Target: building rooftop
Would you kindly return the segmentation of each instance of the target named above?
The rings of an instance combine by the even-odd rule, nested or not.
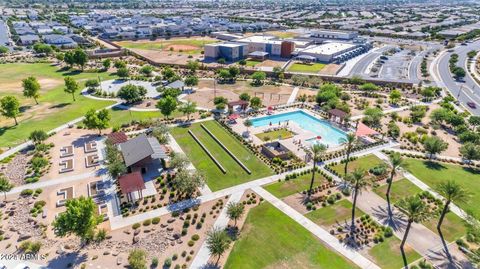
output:
[[[327,43],[319,45],[311,46],[306,49],[301,51],[302,52],[306,53],[319,54],[329,55],[353,48],[355,46],[354,44],[335,42],[330,42],[332,43]]]
[[[122,193],[126,194],[129,193],[136,191],[144,190],[146,188],[143,179],[142,175],[139,171],[131,173],[120,176],[118,180]]]
[[[154,151],[147,138],[146,134],[142,134],[125,142],[119,145],[126,165],[127,167],[132,165],[154,154]]]

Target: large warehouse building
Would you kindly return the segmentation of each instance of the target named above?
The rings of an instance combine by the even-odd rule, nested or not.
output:
[[[319,30],[311,33],[309,37],[310,38],[317,42],[320,42],[326,40],[353,40],[359,37],[357,32],[346,32],[342,31],[326,30]]]
[[[213,60],[223,58],[228,61],[237,61],[245,58],[248,53],[248,47],[246,44],[238,43],[216,43],[214,44],[209,44],[205,45],[204,50],[204,54],[205,58]]]
[[[365,52],[369,50],[369,44],[342,43],[344,42],[329,42],[324,44],[310,46],[305,49],[297,51],[297,59],[302,60],[314,61],[326,63],[337,62],[341,62],[352,58]]]
[[[265,52],[269,54],[269,56],[279,57],[286,58],[290,58],[295,48],[295,43],[289,41],[279,40],[272,36],[252,36],[244,38],[235,40],[237,42],[247,44],[249,53],[256,52]]]

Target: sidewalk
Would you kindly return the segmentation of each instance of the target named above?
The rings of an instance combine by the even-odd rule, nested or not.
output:
[[[369,260],[353,249],[349,248],[343,244],[339,242],[339,240],[330,234],[330,233],[314,223],[303,215],[286,204],[282,201],[271,194],[264,189],[260,187],[256,187],[252,189],[255,192],[278,209],[294,220],[301,225],[306,229],[317,237],[329,247],[347,258],[357,265],[361,268],[368,269],[381,269],[377,265]]]
[[[244,193],[242,190],[231,195],[229,199],[222,210],[214,225],[214,227],[221,229],[226,228],[228,223],[229,219],[227,215],[227,205],[232,202],[239,202]],[[199,269],[203,268],[207,265],[211,255],[209,251],[207,245],[205,240],[197,253],[195,257],[190,266],[191,269]]]

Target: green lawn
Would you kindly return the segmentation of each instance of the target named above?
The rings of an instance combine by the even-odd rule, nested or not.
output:
[[[261,63],[261,61],[255,60],[249,59],[251,60],[246,60],[246,66],[254,67],[256,65],[260,63]]]
[[[320,208],[310,212],[305,215],[308,218],[314,222],[319,225],[328,226],[338,223],[344,223],[345,221],[350,222],[351,218],[352,203],[346,199],[343,199],[330,206]],[[356,211],[356,216],[360,217],[366,213],[357,208]]]
[[[398,269],[404,267],[402,255],[400,249],[400,245],[401,241],[393,235],[392,237],[386,238],[384,242],[375,245],[368,251],[369,255],[373,258],[375,263],[383,269]],[[408,244],[405,249],[406,249],[406,253],[407,261],[409,264],[421,258],[421,255],[414,250],[408,247]]]
[[[348,165],[348,173],[352,172],[356,169],[358,168],[367,171],[371,168],[372,168],[380,164],[384,163],[383,160],[372,154],[364,156],[363,156],[353,161],[350,161]],[[334,170],[340,174],[343,175],[344,169],[345,164],[343,162],[342,164],[338,164],[331,167]]]
[[[457,203],[464,211],[472,211],[476,216],[480,216],[480,207],[478,206],[480,203],[480,171],[475,169],[467,168],[458,165],[432,162],[414,159],[406,159],[405,161],[404,168],[428,185],[433,189],[437,189],[437,185],[441,182],[447,180],[454,180],[472,194],[467,203]]]
[[[271,169],[256,157],[235,138],[226,131],[215,121],[202,122],[214,135],[252,171],[250,175],[229,155],[220,146],[206,131],[201,128],[200,124],[193,124],[189,127],[177,127],[172,130],[172,135],[192,162],[196,168],[206,174],[207,185],[214,191],[247,182],[256,179],[268,176],[272,174]],[[189,128],[195,134],[227,171],[224,175],[213,161],[209,158],[200,146],[196,143],[188,132]]]
[[[204,45],[209,44],[216,43],[219,41],[213,40],[206,40],[191,38],[186,38],[184,39],[158,40],[154,41],[125,41],[115,42],[119,45],[123,47],[133,49],[156,50],[162,50],[166,49],[169,45],[184,45],[193,46],[197,48],[195,49],[182,51],[188,54],[196,54],[200,53],[203,49]]]
[[[304,64],[302,63],[293,63],[288,69],[289,72],[294,72],[313,73],[317,73],[322,70],[325,66],[325,64],[319,63]]]
[[[277,140],[280,136],[281,138],[282,139],[287,139],[292,137],[293,135],[294,134],[290,131],[286,129],[281,129],[279,130],[261,133],[254,135],[256,136],[263,141],[273,140]],[[270,139],[265,139],[268,138]]]
[[[250,210],[239,238],[235,243],[224,268],[240,268],[244,269],[251,268],[322,268],[328,269],[357,268],[357,267],[338,254],[325,247],[322,243],[307,230],[267,202],[265,202]]]
[[[312,175],[311,173],[307,173],[309,174],[302,175],[294,179],[291,179],[287,181],[283,181],[274,183],[264,186],[264,188],[276,197],[281,198],[289,196],[303,191],[309,188]],[[317,172],[315,176],[314,187],[320,185],[326,181],[326,180],[321,174]]]
[[[64,84],[63,80],[65,76],[71,76],[80,82],[80,88],[83,89],[86,80],[99,77],[103,80],[114,79],[115,77],[108,73],[94,73],[62,71],[47,63],[27,64],[6,64],[0,65],[0,84],[6,89],[0,93],[0,97],[7,95],[15,95],[19,100],[22,107],[22,113],[19,118],[19,126],[13,126],[12,121],[1,118],[0,137],[0,147],[7,147],[19,144],[27,139],[31,131],[39,129],[48,131],[76,118],[81,117],[91,108],[98,109],[105,107],[113,103],[113,101],[102,101],[86,98],[80,95],[80,90],[76,95],[76,101],[74,102],[71,95],[63,92]],[[42,87],[41,97],[39,99],[39,105],[35,105],[32,99],[27,99],[22,96],[21,90],[18,90],[19,81],[29,76],[35,76],[39,80]]]
[[[415,195],[421,192],[422,192],[422,190],[414,184],[409,181],[408,179],[403,178],[401,179],[393,182],[390,195],[391,199],[391,203],[394,204],[401,199],[406,197]],[[386,200],[385,196],[388,186],[389,185],[385,184],[373,190],[373,191],[380,196]]]
[[[160,118],[165,118],[159,111],[131,111],[113,108],[110,110],[111,116],[111,126],[121,126],[122,124],[129,123],[133,120],[150,120]],[[170,118],[182,116],[183,114],[178,111],[174,111]]]
[[[447,241],[452,242],[466,234],[466,230],[463,223],[462,219],[456,215],[452,213],[448,213],[446,216],[442,225],[443,227],[442,231],[444,236]],[[391,191],[391,200],[392,204],[394,204],[403,198],[415,195],[423,191],[407,179],[403,178],[393,183]],[[438,233],[436,226],[438,222],[438,218],[434,217],[422,223],[426,227],[432,231]],[[385,197],[387,186],[386,184],[374,189],[375,194],[376,192],[380,197]]]

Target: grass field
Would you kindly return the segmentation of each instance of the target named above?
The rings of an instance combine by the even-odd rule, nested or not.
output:
[[[2,118],[0,120],[0,147],[5,147],[14,146],[26,140],[32,130],[40,129],[48,131],[76,118],[83,116],[90,108],[99,109],[114,103],[113,101],[103,101],[95,100],[83,97],[79,91],[76,95],[76,101],[74,102],[71,95],[64,92],[64,76],[71,76],[80,83],[80,89],[83,89],[85,81],[89,79],[100,78],[103,80],[113,79],[116,77],[106,72],[100,73],[72,72],[60,70],[50,64],[46,63],[26,64],[21,63],[17,64],[6,64],[0,65],[0,83],[2,90],[0,93],[0,97],[7,95],[14,95],[19,99],[22,113],[19,118],[19,126],[13,126],[13,120]],[[42,88],[39,100],[39,105],[35,105],[34,100],[23,97],[21,89],[21,80],[29,76],[35,76],[39,81]]]
[[[319,63],[304,64],[302,63],[295,63],[291,65],[290,66],[287,71],[292,72],[311,73],[317,73],[322,70],[325,66],[325,64]]]
[[[442,232],[446,240],[450,242],[454,241],[459,238],[466,234],[466,230],[463,223],[462,219],[456,215],[450,212],[446,216],[442,225]],[[394,204],[403,198],[415,195],[422,192],[422,190],[407,179],[404,178],[393,183],[391,191],[391,202]],[[438,221],[438,217],[434,217],[422,223],[426,227],[432,231],[438,234],[436,227]],[[387,185],[383,185],[373,190],[380,196],[384,198],[387,189]]]
[[[446,180],[454,180],[472,194],[467,203],[457,203],[464,210],[473,212],[476,216],[480,216],[480,207],[477,206],[480,204],[480,171],[452,164],[440,163],[426,161],[413,159],[406,159],[405,161],[404,168],[435,190],[436,190],[439,183]]]
[[[299,34],[293,32],[283,31],[267,31],[266,33],[267,35],[271,35],[275,36],[279,38],[284,38],[282,39],[297,37]]]
[[[188,54],[199,54],[203,49],[204,45],[218,42],[217,40],[206,38],[194,39],[196,38],[173,38],[175,39],[163,40],[158,40],[152,41],[148,40],[136,41],[122,41],[115,43],[123,47],[133,49],[156,50],[170,50],[171,47],[173,47],[175,52],[179,52],[179,50],[182,46],[186,46],[181,51]]]
[[[241,232],[239,238],[235,243],[224,268],[234,269],[239,268],[301,268],[348,269],[357,267],[338,254],[328,249],[316,238],[307,230],[277,209],[268,203],[264,202],[250,211]]]
[[[384,242],[377,244],[368,250],[368,254],[373,258],[375,263],[383,269],[398,269],[404,267],[402,255],[400,249],[400,245],[401,241],[393,235],[392,237],[386,238]],[[419,254],[414,250],[408,247],[408,244],[405,249],[406,249],[406,253],[407,261],[409,264],[421,258],[420,254]]]
[[[300,176],[295,179],[291,179],[287,181],[283,181],[274,183],[264,186],[264,188],[276,197],[281,198],[289,196],[303,191],[309,188],[312,175],[313,174],[310,173]],[[327,180],[318,173],[317,172],[315,176],[314,187],[319,186]]]
[[[270,131],[272,132],[267,132],[256,134],[254,135],[256,136],[263,141],[274,140],[278,139],[280,136],[282,140],[283,139],[287,139],[292,137],[293,135],[294,134],[290,131],[286,129],[280,129],[282,130]],[[268,138],[270,139],[265,139]]]
[[[200,124],[193,124],[189,127],[177,127],[171,130],[172,135],[197,169],[205,173],[208,186],[214,191],[271,175],[272,172],[270,168],[256,157],[235,138],[221,127],[216,121],[208,121],[203,123],[214,135],[252,171],[250,175],[229,155],[223,149],[206,131],[201,128]],[[227,171],[225,175],[188,133],[190,129],[221,164]]]
[[[325,226],[330,226],[336,223],[343,223],[346,221],[350,224],[351,218],[352,203],[346,199],[343,199],[330,206],[320,208],[310,212],[305,215],[308,218],[317,224]],[[356,216],[360,217],[366,213],[357,208],[356,211]]]
[[[253,60],[249,59],[251,60],[246,60],[246,66],[254,67],[255,66],[260,63],[262,62],[257,60]]]
[[[165,118],[159,111],[131,111],[112,108],[110,109],[111,117],[111,127],[117,126],[121,126],[122,124],[129,123],[133,120],[139,120],[137,121],[146,120],[150,120],[160,118]],[[182,116],[183,114],[178,111],[174,111],[170,117],[170,118]]]
[[[367,171],[371,168],[372,168],[380,164],[384,163],[381,159],[376,156],[372,154],[371,154],[359,158],[355,160],[348,163],[348,170],[347,172],[349,173],[353,171],[358,168]],[[337,172],[342,175],[344,174],[344,165],[346,164],[338,164],[331,167],[331,168]]]

